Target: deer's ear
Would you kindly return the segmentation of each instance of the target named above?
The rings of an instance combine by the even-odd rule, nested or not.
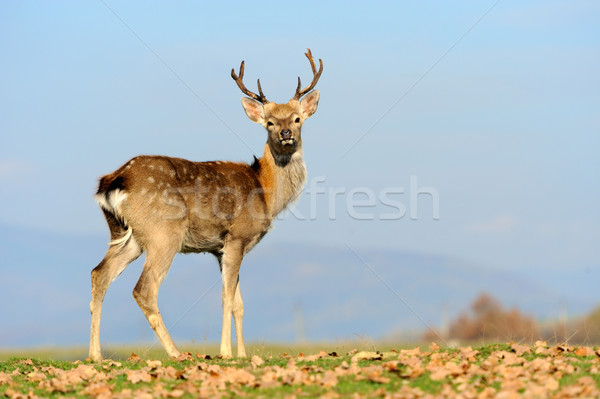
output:
[[[250,120],[256,123],[263,124],[264,126],[264,119],[265,117],[263,104],[255,100],[246,97],[242,97],[241,102],[246,114]]]
[[[320,96],[320,92],[318,90],[314,90],[305,96],[300,103],[301,112],[304,119],[308,118],[316,112]]]

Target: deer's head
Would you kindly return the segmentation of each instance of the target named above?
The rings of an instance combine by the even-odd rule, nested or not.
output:
[[[257,82],[259,94],[258,95],[248,90],[243,83],[244,61],[241,62],[239,77],[232,68],[231,75],[243,93],[251,98],[245,97],[241,99],[242,105],[249,119],[264,126],[268,133],[268,144],[274,155],[292,155],[301,145],[301,128],[305,120],[314,114],[317,108],[320,94],[318,90],[312,90],[319,79],[323,69],[323,63],[319,58],[320,66],[318,73],[309,48],[306,56],[310,62],[313,73],[313,79],[310,85],[302,90],[300,78],[298,76],[298,84],[294,97],[287,102],[279,104],[268,101],[262,91],[259,79]]]

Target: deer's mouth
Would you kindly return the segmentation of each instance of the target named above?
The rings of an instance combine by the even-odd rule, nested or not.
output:
[[[290,138],[288,139],[280,139],[280,144],[284,146],[291,145],[295,145],[296,143],[296,142],[295,138]]]

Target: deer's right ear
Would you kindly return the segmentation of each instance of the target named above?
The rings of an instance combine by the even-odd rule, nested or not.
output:
[[[241,102],[246,114],[251,121],[264,125],[265,123],[265,117],[264,108],[263,104],[255,100],[246,97],[242,97]]]

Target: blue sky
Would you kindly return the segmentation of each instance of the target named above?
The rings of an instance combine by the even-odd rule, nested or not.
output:
[[[324,192],[311,201],[310,192],[305,193],[295,207],[302,220],[287,212],[264,241],[272,244],[302,242],[361,248],[388,248],[445,254],[499,269],[542,271],[546,268],[577,272],[597,270],[600,265],[599,159],[600,135],[600,5],[595,1],[404,2],[293,2],[120,2],[108,1],[4,1],[0,6],[0,223],[32,229],[108,236],[105,222],[93,199],[97,178],[139,154],[161,154],[197,160],[251,160],[253,153],[261,156],[266,134],[246,118],[239,102],[241,94],[228,73],[246,59],[246,82],[250,88],[258,76],[269,99],[286,102],[293,94],[297,74],[307,83],[311,73],[303,53],[307,47],[324,62],[319,109],[303,130],[305,158],[310,179],[324,177],[317,185]],[[418,219],[411,220],[411,176],[418,188],[439,193],[439,220],[433,220],[431,195],[417,195]],[[373,193],[376,205],[359,208],[357,213],[373,215],[373,220],[355,220],[346,211],[347,201],[370,201],[367,193],[351,197],[352,190]],[[383,190],[408,209],[404,218],[380,221],[381,215],[399,210],[378,201]],[[335,220],[328,216],[335,204]]]

